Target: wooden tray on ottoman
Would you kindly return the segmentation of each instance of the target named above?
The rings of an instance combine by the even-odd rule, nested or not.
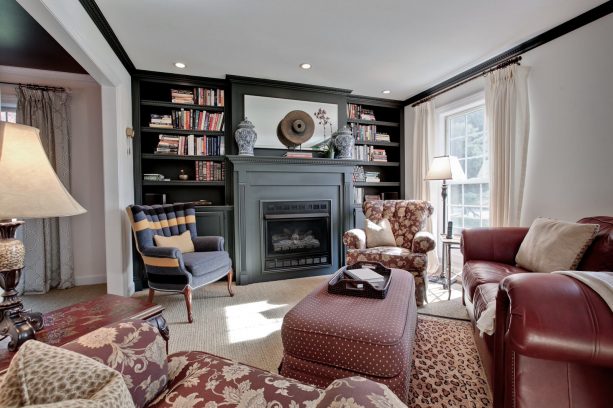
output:
[[[380,299],[385,299],[389,289],[391,281],[391,269],[388,268],[377,262],[357,262],[357,263],[341,268],[331,279],[328,284],[328,292],[333,294],[371,298]],[[381,285],[374,285],[366,281],[353,279],[345,273],[346,270],[359,269],[362,268],[368,268],[383,276],[385,280]]]

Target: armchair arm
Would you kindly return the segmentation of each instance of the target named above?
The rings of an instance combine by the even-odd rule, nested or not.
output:
[[[377,408],[381,407],[394,408],[406,408],[406,405],[385,385],[360,377],[350,377],[336,380],[327,387],[322,397],[317,404],[315,408],[327,408],[335,406],[352,406],[368,408]]]
[[[182,255],[181,251],[177,248],[173,247],[148,247],[142,250],[142,255],[147,257],[168,258],[181,259]]]
[[[504,334],[505,348],[522,355],[535,358],[602,366],[613,367],[613,314],[604,300],[593,290],[579,281],[564,275],[540,273],[528,273],[509,276],[502,281],[497,299],[496,334]]]
[[[224,251],[224,238],[219,236],[200,236],[192,238],[194,246],[196,252]]]
[[[361,229],[351,229],[353,230],[346,231],[343,236],[343,242],[347,249],[366,249],[366,238],[365,231]]]
[[[191,281],[191,275],[186,269],[184,263],[182,254],[180,250],[174,247],[148,247],[142,250],[142,257],[145,267],[148,279],[150,283],[150,287],[157,287],[161,288],[162,285],[188,285]]]
[[[524,238],[528,231],[528,228],[512,227],[500,227],[498,228],[484,228],[466,229],[462,231],[462,251],[465,263],[471,260],[478,260],[496,262],[515,265],[515,257]]]
[[[426,253],[435,249],[436,243],[434,236],[430,233],[426,231],[419,231],[414,237],[412,244],[412,253]]]

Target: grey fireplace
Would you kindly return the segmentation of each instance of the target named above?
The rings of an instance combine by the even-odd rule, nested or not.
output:
[[[356,162],[325,159],[293,159],[277,157],[261,157],[229,156],[232,166],[232,177],[234,204],[234,242],[233,261],[239,284],[303,277],[334,273],[344,262],[342,233],[350,228],[352,219],[352,170]]]
[[[274,272],[298,270],[331,265],[332,261],[331,252],[331,201],[327,200],[307,201],[261,201],[263,224],[262,256],[263,262],[262,268],[264,272]]]

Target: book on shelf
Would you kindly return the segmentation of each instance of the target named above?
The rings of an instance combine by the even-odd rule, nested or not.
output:
[[[199,88],[193,88],[193,90],[179,89],[171,89],[171,102],[181,104],[195,104],[205,106],[210,106],[223,107],[225,97],[223,89]]]
[[[180,109],[182,110],[173,110],[171,116],[172,120],[172,124],[175,129],[208,131],[224,131],[224,112],[218,113],[213,113],[206,111]]]
[[[368,183],[376,182],[380,182],[380,172],[371,171],[367,171],[366,173],[365,171],[365,182],[370,182]]]
[[[370,146],[370,152],[369,157],[371,161],[376,162],[387,162],[387,157],[385,149],[375,149],[374,147]]]
[[[376,201],[381,200],[381,196],[377,194],[373,195],[364,195],[364,200],[367,201]]]
[[[195,161],[195,181],[224,181],[225,177],[225,163],[221,162],[205,161]]]
[[[353,157],[357,160],[364,161],[383,162],[387,162],[387,155],[385,149],[376,149],[372,146],[360,145],[356,145],[353,149]]]
[[[285,153],[283,157],[290,158],[313,158],[313,154],[312,152],[300,151],[289,151]]]
[[[375,134],[375,141],[386,142],[390,142],[390,135],[387,133],[378,132],[376,133]]]
[[[364,168],[361,166],[355,166],[353,169],[352,178],[353,182],[364,182],[365,180],[365,175]]]
[[[169,135],[160,134],[158,144],[154,153],[159,154],[190,155],[217,156],[221,156],[225,155],[225,149],[224,136],[201,136],[189,135],[185,136]]]
[[[362,204],[364,200],[364,189],[362,188],[354,188],[354,203],[357,204]]]
[[[376,125],[361,125],[353,123],[350,126],[355,142],[373,141],[375,140],[375,136],[377,132],[376,129]]]
[[[347,106],[347,117],[350,119],[373,120],[372,121],[376,120],[374,112],[372,109],[367,109],[362,107],[361,105],[348,103]]]
[[[163,115],[151,114],[150,120],[149,127],[156,128],[173,128],[173,124],[171,115]]]
[[[360,116],[359,119],[364,120],[369,120],[376,121],[374,111],[371,109],[366,109],[362,108],[360,112]]]

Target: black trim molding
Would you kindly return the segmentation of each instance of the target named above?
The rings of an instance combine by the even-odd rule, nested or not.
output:
[[[501,63],[509,59],[520,55],[588,24],[601,18],[613,12],[613,1],[608,1],[600,5],[563,23],[492,58],[449,79],[442,82],[405,100],[404,105],[406,106],[434,96],[449,88],[462,82],[478,76],[487,70],[495,67]]]
[[[90,17],[110,46],[131,76],[137,69],[131,60],[100,9],[94,0],[79,0],[82,6]]]
[[[340,94],[349,95],[353,90],[339,88],[329,87],[307,84],[289,82],[274,80],[231,75],[226,75],[226,77],[231,83],[236,84],[252,85],[273,87],[305,91],[314,91],[322,93]]]

